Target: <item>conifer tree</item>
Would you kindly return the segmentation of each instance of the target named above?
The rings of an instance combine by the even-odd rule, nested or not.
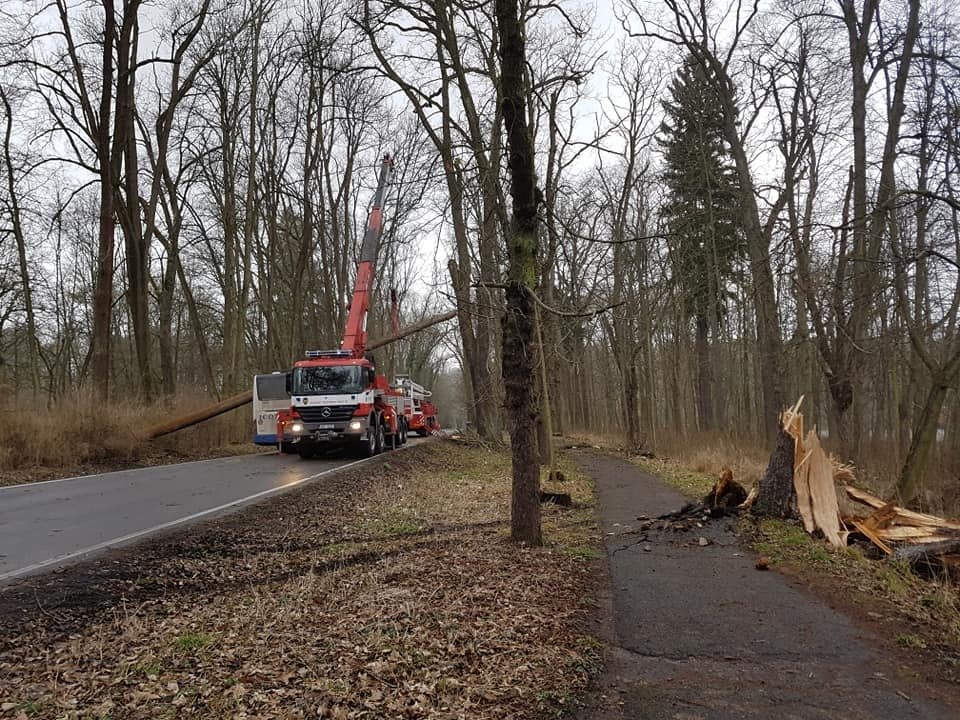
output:
[[[710,334],[722,319],[730,280],[737,260],[744,254],[744,242],[738,219],[738,188],[730,154],[723,138],[722,118],[714,84],[701,63],[688,55],[669,87],[669,98],[663,102],[665,119],[661,127],[661,141],[665,154],[663,178],[667,192],[663,213],[669,233],[674,273],[686,316],[693,319],[696,333],[698,415],[701,430],[716,425],[713,397],[713,370],[710,352]]]

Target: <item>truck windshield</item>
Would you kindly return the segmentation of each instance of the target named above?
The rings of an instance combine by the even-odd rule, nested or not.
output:
[[[353,394],[361,391],[362,368],[358,366],[322,366],[318,367],[297,367],[294,372],[293,394]]]

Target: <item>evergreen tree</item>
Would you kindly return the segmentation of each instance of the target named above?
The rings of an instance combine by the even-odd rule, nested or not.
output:
[[[726,288],[736,261],[744,252],[743,237],[738,225],[738,188],[730,154],[723,138],[722,119],[714,79],[693,56],[688,56],[669,86],[669,98],[663,102],[665,119],[661,127],[661,141],[665,154],[664,182],[668,192],[662,212],[669,233],[674,272],[686,315],[694,320],[696,332],[698,414],[701,429],[713,427],[716,422],[712,393],[713,375],[709,341],[710,332],[721,320],[727,294]]]

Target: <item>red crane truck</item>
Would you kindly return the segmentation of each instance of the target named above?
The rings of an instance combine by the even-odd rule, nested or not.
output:
[[[341,347],[333,350],[307,350],[305,359],[295,363],[289,378],[291,405],[289,413],[278,413],[278,438],[290,443],[303,458],[310,458],[322,450],[336,446],[352,446],[364,456],[370,456],[405,443],[414,413],[414,396],[407,397],[405,389],[392,387],[385,376],[377,374],[373,358],[366,354],[367,333],[366,328],[378,241],[382,228],[384,195],[394,165],[388,153],[383,158],[376,191],[361,249],[354,290]],[[408,414],[407,399],[411,400]]]

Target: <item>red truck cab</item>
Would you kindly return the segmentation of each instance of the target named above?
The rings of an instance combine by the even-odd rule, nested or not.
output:
[[[391,390],[385,378],[377,375],[374,363],[369,357],[355,358],[343,350],[307,351],[307,359],[296,362],[290,375],[291,417],[285,420],[284,437],[288,438],[301,456],[308,458],[327,448],[347,446],[368,457],[406,441],[406,423],[386,397]]]

